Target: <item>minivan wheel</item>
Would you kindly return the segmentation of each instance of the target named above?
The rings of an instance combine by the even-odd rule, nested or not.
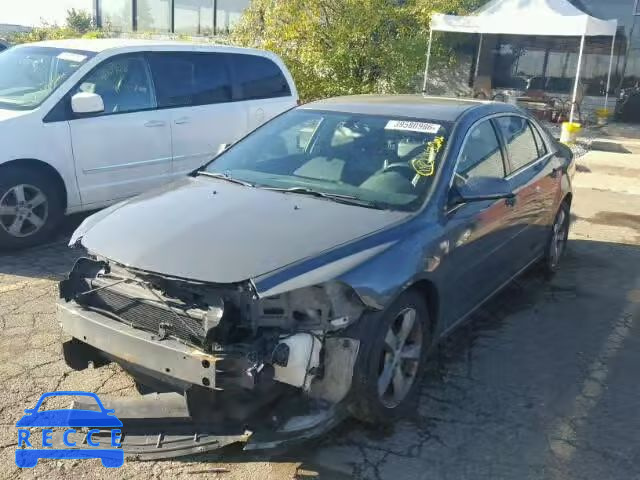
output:
[[[0,173],[0,248],[19,248],[35,245],[47,240],[61,219],[63,214],[62,199],[60,193],[54,184],[47,178],[45,173],[36,170],[32,171],[20,168],[7,168]]]
[[[543,262],[543,267],[545,275],[549,277],[556,273],[559,268],[560,261],[566,249],[568,238],[570,219],[570,206],[567,202],[563,202],[555,218],[549,237],[545,251],[545,256]]]
[[[431,340],[430,324],[427,306],[421,295],[414,291],[407,291],[400,296],[387,310],[377,317],[363,317],[359,322],[360,351],[354,375],[350,411],[359,419],[371,423],[390,422],[407,412],[416,395]]]

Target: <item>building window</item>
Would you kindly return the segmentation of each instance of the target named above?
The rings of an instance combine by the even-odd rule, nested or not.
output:
[[[230,31],[240,19],[244,11],[250,5],[250,0],[93,0],[96,18],[100,27],[113,31],[120,32],[132,31],[164,33],[174,32],[179,34],[209,36]]]
[[[171,32],[171,0],[136,0],[136,8],[137,30],[143,32]]]
[[[572,37],[531,37],[511,35],[498,35],[493,52],[495,56],[492,74],[492,84],[494,88],[509,88],[519,90],[543,91],[552,94],[569,94],[572,90],[576,72],[580,39]],[[587,37],[583,59],[581,77],[587,95],[605,95],[612,37]],[[619,31],[617,39],[616,57],[623,55],[626,40],[622,31]],[[616,58],[614,58],[611,89],[613,91],[615,87],[616,67]]]
[[[114,31],[131,31],[133,27],[132,14],[132,0],[101,0],[98,7],[100,11],[101,25],[104,28]]]
[[[219,32],[229,32],[240,19],[244,10],[249,6],[250,0],[217,0],[216,20],[217,30]]]
[[[182,34],[199,35],[211,36],[214,32],[214,0],[175,0],[174,32]]]

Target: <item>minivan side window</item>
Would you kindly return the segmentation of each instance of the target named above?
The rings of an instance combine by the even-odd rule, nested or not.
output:
[[[225,54],[215,53],[185,52],[154,52],[148,54],[149,61],[155,86],[158,105],[161,108],[205,105],[223,103],[231,101],[231,82],[225,60]]]
[[[85,92],[99,94],[102,98],[104,105],[104,111],[102,115],[131,112],[155,108],[152,87],[145,62],[142,57],[126,55],[107,59],[87,75],[73,93]]]
[[[457,184],[463,183],[471,178],[478,177],[483,177],[504,178],[505,174],[502,150],[495,130],[490,120],[486,120],[471,129],[459,158],[455,173]]]
[[[527,119],[517,116],[504,116],[496,118],[496,122],[503,135],[509,155],[513,172],[517,171],[535,161],[540,157],[536,143],[531,128]]]
[[[240,100],[260,99],[289,96],[292,94],[288,83],[281,69],[271,60],[261,56],[245,54],[235,54],[230,56],[235,75],[235,80],[239,85],[241,93]]]

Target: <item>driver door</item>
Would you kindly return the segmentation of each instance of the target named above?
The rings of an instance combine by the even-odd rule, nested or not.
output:
[[[83,204],[100,206],[135,195],[169,180],[172,156],[171,133],[167,110],[157,110],[154,90],[146,60],[140,54],[114,56],[100,64],[84,78],[70,96],[81,91],[100,94],[105,106],[103,113],[79,116],[74,114],[68,122],[70,131],[78,183]]]
[[[496,131],[491,120],[484,120],[472,127],[461,150],[455,173],[445,220],[445,231],[442,245],[447,253],[442,263],[444,280],[443,307],[447,311],[444,316],[450,324],[445,327],[450,327],[476,307],[508,279],[507,261],[509,257],[506,251],[509,247],[510,234],[507,228],[512,209],[511,202],[503,199],[461,203],[453,203],[456,196],[456,186],[475,177],[497,177],[504,178],[506,174],[506,162],[503,149]]]

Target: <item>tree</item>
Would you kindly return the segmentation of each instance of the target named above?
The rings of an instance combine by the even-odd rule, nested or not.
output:
[[[92,30],[94,30],[95,26],[93,18],[91,14],[84,10],[77,10],[72,8],[67,11],[66,21],[65,23],[67,28],[81,35],[82,35]]]
[[[232,33],[232,40],[240,44],[274,51],[284,59],[296,81],[302,99],[306,100],[344,94],[373,93],[401,93],[418,91],[421,71],[424,67],[428,30],[431,14],[434,10],[446,13],[465,13],[476,8],[487,0],[254,0]],[[451,58],[450,52],[436,40],[434,51],[434,61]]]
[[[96,29],[92,17],[87,11],[71,9],[67,11],[67,16],[65,26],[61,27],[56,24],[51,24],[44,22],[39,26],[25,32],[19,32],[12,35],[8,39],[10,43],[14,44],[34,42],[46,40],[53,40],[82,37],[87,38],[103,38],[109,36],[109,32]]]

